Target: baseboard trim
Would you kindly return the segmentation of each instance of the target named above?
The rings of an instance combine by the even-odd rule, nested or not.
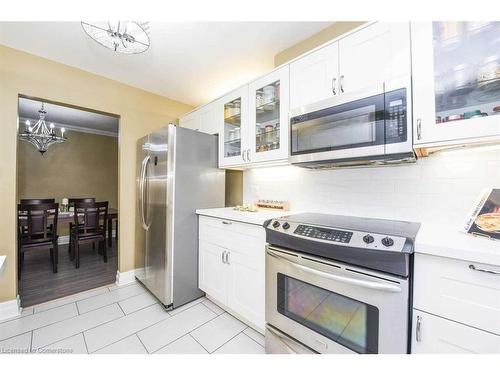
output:
[[[116,280],[116,285],[118,286],[122,286],[130,284],[134,282],[135,282],[135,275],[143,273],[143,268],[137,268],[139,269],[134,269],[129,271],[123,272],[117,271]]]
[[[58,240],[58,244],[60,245],[69,244],[69,235],[64,235],[66,236],[59,236]],[[116,230],[113,230],[112,233],[112,237],[116,237]]]
[[[18,295],[17,298],[8,301],[2,302],[0,304],[0,321],[11,318],[13,318],[17,317],[21,315],[20,301],[20,297]]]
[[[265,326],[260,326],[256,325],[256,324],[232,309],[227,306],[223,303],[220,302],[215,298],[210,295],[206,294],[206,298],[221,308],[246,324],[258,332],[264,335],[265,335]]]

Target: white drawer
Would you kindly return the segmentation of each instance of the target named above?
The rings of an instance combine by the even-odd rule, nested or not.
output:
[[[500,336],[469,327],[458,323],[417,310],[413,310],[412,345],[411,354],[465,354],[469,353],[486,354],[500,354]],[[420,327],[418,336],[417,333],[417,323]]]
[[[414,308],[421,310],[500,335],[500,275],[471,269],[471,265],[477,269],[482,269],[500,272],[500,267],[496,266],[458,260],[421,254],[415,254],[415,267]]]
[[[265,250],[265,231],[263,227],[234,221],[203,216],[199,216],[199,240],[207,242],[248,256],[261,257]]]

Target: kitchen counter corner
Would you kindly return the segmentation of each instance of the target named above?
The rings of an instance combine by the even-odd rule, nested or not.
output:
[[[420,253],[456,259],[500,266],[500,242],[485,238],[477,237],[460,232],[458,228],[444,227],[442,225],[422,224],[416,239],[415,246],[415,252]]]
[[[196,210],[196,214],[200,215],[235,221],[251,224],[262,226],[266,220],[288,215],[292,212],[288,211],[268,210],[263,210],[255,212],[239,211],[235,210],[231,207],[224,208],[202,209]]]

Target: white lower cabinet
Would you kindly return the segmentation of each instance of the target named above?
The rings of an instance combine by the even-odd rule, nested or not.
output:
[[[414,308],[424,311],[486,331],[500,335],[500,267],[491,265],[423,254],[416,254],[415,263]]]
[[[412,353],[500,353],[500,273],[500,267],[496,266],[424,254],[415,254],[415,261],[412,334]]]
[[[228,281],[228,298],[227,305],[232,309],[263,330],[265,329],[265,283],[264,260],[264,243],[262,248],[255,250],[262,252],[262,257],[250,258],[236,252],[230,252],[228,262],[230,276]]]
[[[227,290],[228,280],[226,266],[223,262],[224,249],[203,241],[200,241],[199,246],[199,287],[206,293],[219,300],[223,303],[226,303]]]
[[[265,232],[263,227],[259,226],[210,217],[199,216],[199,288],[209,296],[232,313],[262,332],[265,330]]]
[[[500,354],[500,336],[486,332],[440,317],[414,309],[413,316],[412,354],[465,354],[469,353],[484,354]]]

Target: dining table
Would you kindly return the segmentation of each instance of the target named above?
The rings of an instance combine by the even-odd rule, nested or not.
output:
[[[111,247],[112,245],[112,241],[113,221],[117,222],[116,223],[116,239],[118,239],[118,210],[115,208],[108,208],[107,225],[107,234],[108,246]],[[58,224],[69,223],[74,221],[74,211],[59,211],[58,216]],[[22,220],[21,223],[22,226]]]

